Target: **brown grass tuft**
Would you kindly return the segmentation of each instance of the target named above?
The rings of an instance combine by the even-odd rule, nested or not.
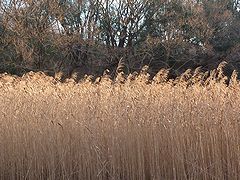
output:
[[[0,128],[0,179],[64,179],[105,180],[109,179],[128,180],[184,179],[201,179],[205,180],[214,179],[240,179],[240,133],[239,115],[240,109],[240,88],[236,72],[233,73],[229,87],[218,79],[216,80],[219,69],[211,72],[210,77],[205,81],[206,77],[199,69],[194,72],[187,71],[177,80],[167,81],[169,71],[163,70],[150,82],[147,70],[143,69],[139,76],[135,74],[130,77],[114,82],[110,79],[107,70],[102,78],[98,78],[94,83],[92,77],[86,76],[84,81],[77,83],[73,79],[69,79],[66,83],[62,83],[41,73],[30,73],[22,77],[16,78],[6,75],[0,77]],[[9,83],[5,83],[7,76]]]

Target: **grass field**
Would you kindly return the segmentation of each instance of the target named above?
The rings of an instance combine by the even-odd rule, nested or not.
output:
[[[0,179],[28,179],[32,180],[43,179],[57,180],[66,179],[95,180],[148,180],[197,179],[236,180],[240,179],[240,85],[234,74],[228,87],[224,82],[221,72],[214,71],[207,80],[203,74],[197,72],[192,74],[188,72],[182,75],[178,80],[165,82],[165,74],[162,70],[151,82],[147,82],[146,74],[142,73],[136,79],[129,77],[125,83],[121,83],[121,76],[115,83],[103,76],[100,82],[92,83],[86,80],[76,84],[70,80],[65,83],[61,83],[40,73],[30,73],[21,78],[17,78],[7,75],[2,75],[0,79]]]

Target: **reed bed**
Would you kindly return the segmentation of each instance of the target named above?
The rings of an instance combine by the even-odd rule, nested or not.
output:
[[[166,80],[166,73],[163,69],[152,81],[148,81],[148,74],[143,72],[135,77],[131,76],[125,79],[119,75],[115,82],[104,76],[96,82],[92,82],[87,79],[78,83],[70,79],[66,83],[61,83],[40,73],[30,73],[20,78],[7,75],[2,75],[0,79],[0,179],[59,180],[63,179],[100,180],[125,180],[200,179],[204,180],[215,179],[227,179],[236,180],[240,179],[240,86],[234,71],[228,86],[220,70],[212,71],[207,79],[204,74],[188,71],[176,80]]]

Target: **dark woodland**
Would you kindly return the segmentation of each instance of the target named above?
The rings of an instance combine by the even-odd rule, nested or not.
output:
[[[119,71],[128,74],[140,71],[145,64],[149,67],[148,72],[153,76],[162,68],[168,69],[172,76],[177,76],[189,69],[200,67],[204,71],[216,68],[220,62],[227,61],[226,73],[230,75],[233,70],[240,70],[240,2],[236,0],[140,0],[17,0],[0,0],[0,73],[5,72],[19,76],[30,71],[42,71],[53,76],[60,71],[66,77],[76,76],[81,79],[85,74],[96,76],[102,75],[107,68],[110,75],[114,78]]]

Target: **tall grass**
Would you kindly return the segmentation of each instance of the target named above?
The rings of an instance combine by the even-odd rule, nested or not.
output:
[[[142,180],[179,179],[228,179],[235,180],[240,179],[240,123],[239,119],[240,105],[240,86],[234,73],[229,86],[217,78],[222,73],[213,72],[207,80],[204,75],[199,73],[191,76],[183,75],[178,80],[165,82],[166,72],[161,71],[151,82],[146,79],[147,75],[143,73],[135,78],[129,78],[123,83],[115,83],[103,76],[99,82],[93,83],[86,80],[76,84],[72,81],[61,83],[39,73],[26,75],[20,79],[6,75],[2,76],[0,82],[0,179],[50,179],[113,180]]]

